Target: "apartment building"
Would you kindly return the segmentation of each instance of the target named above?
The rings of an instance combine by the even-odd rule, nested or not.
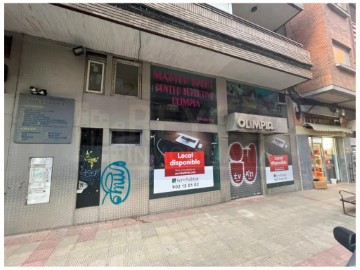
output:
[[[288,4],[267,5],[259,4],[239,8],[238,4],[216,7],[205,4],[86,4],[65,3],[61,4],[5,4],[5,119],[5,235],[72,225],[130,217],[219,203],[242,197],[297,191],[302,189],[293,101],[284,93],[290,88],[312,78],[310,54],[301,44],[278,33],[286,22],[302,11],[302,5]]]
[[[302,181],[305,189],[313,188],[312,179],[317,178],[327,179],[328,183],[332,181],[355,182],[356,157],[355,128],[355,105],[356,90],[355,86],[356,70],[355,60],[356,48],[355,44],[356,30],[356,4],[315,3],[303,3],[304,10],[286,24],[286,36],[301,43],[311,56],[313,78],[294,87],[291,92],[296,105],[296,126]]]

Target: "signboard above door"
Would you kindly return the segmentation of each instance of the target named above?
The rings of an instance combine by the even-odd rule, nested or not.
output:
[[[239,113],[233,113],[225,116],[225,126],[227,131],[249,132],[252,133],[264,133],[268,134],[275,133],[288,133],[287,119],[285,118],[272,117],[264,116],[254,115]]]

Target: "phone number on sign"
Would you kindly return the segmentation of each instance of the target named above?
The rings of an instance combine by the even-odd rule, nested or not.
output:
[[[178,184],[172,185],[172,188],[175,189],[183,189],[195,187],[199,187],[199,183],[189,183],[187,184]]]

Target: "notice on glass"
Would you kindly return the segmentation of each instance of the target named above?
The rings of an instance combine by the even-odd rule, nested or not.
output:
[[[291,154],[290,143],[290,136],[281,134],[277,134],[275,135],[269,135],[265,137],[265,153],[266,175],[266,179],[267,187],[270,188],[278,186],[277,184],[281,183],[293,184],[294,182],[293,170]]]
[[[151,159],[152,176],[150,180],[152,187],[150,197],[155,198],[170,196],[174,196],[180,194],[179,192],[201,192],[201,189],[215,188],[217,179],[214,174],[214,168],[217,145],[215,138],[212,133],[198,132],[191,132],[181,133],[174,131],[154,131],[151,145],[153,146],[151,150]]]
[[[48,203],[50,198],[50,192],[51,180],[53,161],[53,157],[47,157],[43,158],[31,158],[30,163],[29,181],[28,190],[27,203],[28,205],[33,204]]]
[[[17,117],[14,140],[15,143],[44,144],[64,144],[71,143],[72,135],[74,111],[74,99],[44,96],[30,95],[21,94],[19,98]]]

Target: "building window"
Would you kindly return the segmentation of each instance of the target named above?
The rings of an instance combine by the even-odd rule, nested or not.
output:
[[[348,11],[348,8],[347,3],[336,3],[336,5],[343,9],[343,10]]]
[[[327,4],[329,8],[340,16],[344,18],[346,18],[350,16],[350,14],[348,12],[347,4],[343,3],[337,4],[333,3],[329,3]]]
[[[349,49],[345,47],[338,44],[333,43],[333,48],[335,60],[336,64],[340,64],[348,66],[350,66]]]
[[[356,24],[356,7],[354,3],[353,3],[349,5],[350,9],[350,14],[352,22]]]
[[[140,64],[126,61],[122,60],[114,60],[114,93],[121,95],[140,97],[140,71],[139,73]]]
[[[86,92],[96,93],[101,94],[104,92],[104,87],[105,67],[105,62],[100,61],[96,60],[91,60],[89,59],[87,63]]]
[[[141,131],[131,131],[125,130],[127,131],[121,130],[112,130],[111,133],[111,144],[117,144],[136,145],[141,145]]]

